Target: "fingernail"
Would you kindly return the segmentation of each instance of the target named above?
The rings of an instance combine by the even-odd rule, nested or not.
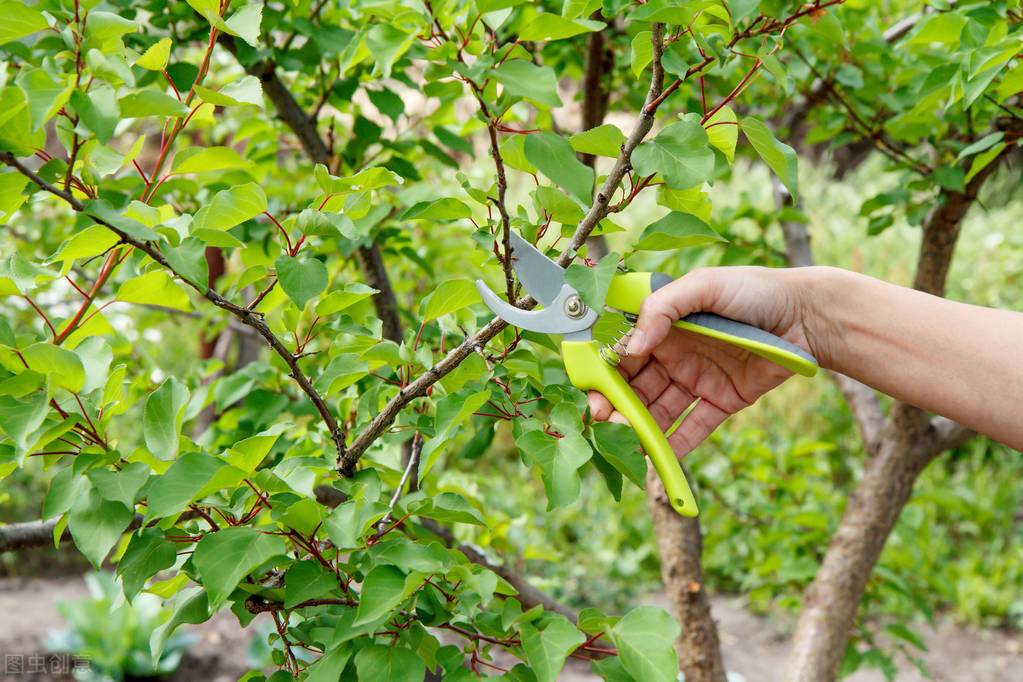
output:
[[[632,333],[627,346],[626,350],[629,355],[641,355],[646,351],[645,335],[644,331],[637,328]]]

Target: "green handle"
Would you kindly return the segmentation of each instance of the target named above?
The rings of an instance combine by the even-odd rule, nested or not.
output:
[[[618,371],[602,358],[599,351],[599,343],[595,341],[580,342],[564,341],[561,347],[567,374],[573,385],[584,390],[596,390],[605,396],[619,413],[627,419],[639,438],[644,449],[663,483],[672,507],[682,516],[696,516],[698,512],[697,504],[676,456],[663,433],[646,407]]]
[[[674,322],[674,326],[737,346],[777,364],[795,373],[805,376],[815,376],[819,366],[815,358],[801,348],[771,333],[748,324],[710,313],[694,313]],[[654,291],[671,282],[671,277],[658,273],[643,273],[636,272],[617,275],[612,279],[606,300],[606,306],[631,314],[638,314],[642,301]]]

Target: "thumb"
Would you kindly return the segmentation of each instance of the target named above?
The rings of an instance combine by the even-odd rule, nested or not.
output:
[[[636,326],[627,345],[627,353],[631,356],[645,356],[650,354],[666,337],[674,322],[691,313],[707,310],[717,297],[718,288],[710,270],[695,270],[656,290],[642,302]]]

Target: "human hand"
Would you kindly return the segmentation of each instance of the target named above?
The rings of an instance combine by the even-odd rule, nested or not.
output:
[[[695,270],[654,292],[645,300],[619,368],[664,431],[698,398],[699,402],[668,440],[678,457],[690,452],[730,415],[746,407],[791,376],[791,372],[771,362],[730,344],[671,326],[673,322],[693,312],[709,312],[757,326],[813,352],[809,305],[812,292],[806,276],[816,269],[785,270],[754,267],[725,267]],[[594,419],[627,422],[600,393],[590,391],[589,406]]]

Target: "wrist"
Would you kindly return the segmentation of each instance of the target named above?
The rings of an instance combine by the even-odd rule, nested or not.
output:
[[[811,352],[823,369],[835,369],[840,363],[841,348],[844,344],[840,309],[843,299],[847,297],[855,275],[839,268],[824,266],[809,266],[790,269],[792,291],[800,313],[804,336]]]

